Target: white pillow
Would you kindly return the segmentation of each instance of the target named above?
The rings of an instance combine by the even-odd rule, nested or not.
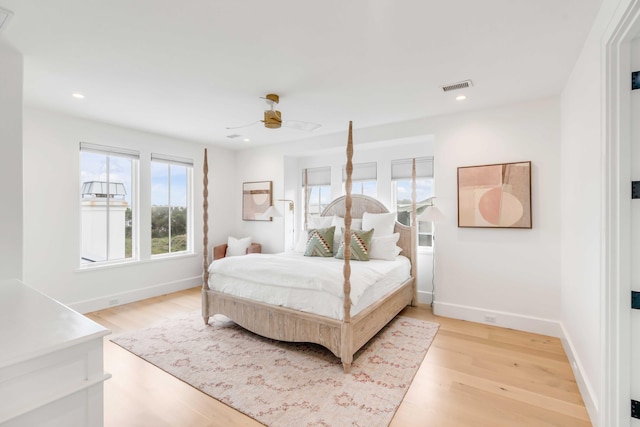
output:
[[[373,237],[379,237],[392,235],[394,232],[396,213],[392,212],[388,213],[379,213],[377,214],[365,212],[362,219],[362,229],[367,230],[374,229]]]
[[[308,219],[307,229],[313,229],[326,228],[332,226],[332,223],[334,216],[310,216]]]
[[[306,250],[308,235],[307,231],[303,231],[300,235],[294,249],[294,252],[304,253]]]
[[[336,226],[336,232],[337,232],[339,228],[344,228],[345,226],[344,217],[334,216],[332,221],[331,226]],[[352,218],[351,229],[352,230],[362,230],[362,219],[356,218]]]
[[[399,233],[395,233],[389,236],[377,237],[373,237],[371,242],[371,246],[369,252],[369,258],[371,259],[394,260],[397,255],[396,250],[397,246],[396,244],[399,239]]]
[[[228,239],[227,246],[226,257],[235,256],[246,255],[247,251],[251,244],[251,237],[247,237],[239,239],[229,236]]]

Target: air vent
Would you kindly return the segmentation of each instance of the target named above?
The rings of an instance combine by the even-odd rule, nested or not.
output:
[[[472,87],[472,81],[470,80],[467,80],[459,82],[443,86],[442,87],[443,91],[446,92]]]
[[[230,139],[233,139],[242,137],[242,135],[238,134],[232,134],[225,136]]]
[[[14,13],[8,10],[7,10],[0,7],[0,32],[2,32],[8,25]]]

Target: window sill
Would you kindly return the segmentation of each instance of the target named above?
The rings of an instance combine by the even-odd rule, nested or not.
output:
[[[156,262],[165,260],[169,260],[185,258],[189,258],[197,256],[198,254],[191,251],[185,251],[185,252],[162,254],[151,255],[151,258],[144,262]]]
[[[77,268],[75,272],[83,272],[100,270],[113,268],[133,265],[134,264],[139,264],[141,260],[135,259],[130,260],[119,261],[109,262],[98,262],[89,264],[85,264]]]
[[[169,254],[153,255],[150,259],[142,260],[128,260],[119,262],[99,263],[85,265],[78,268],[75,271],[79,273],[93,271],[136,265],[143,265],[143,264],[160,262],[170,260],[176,260],[196,257],[201,255],[191,251],[188,252],[182,252],[174,254]]]

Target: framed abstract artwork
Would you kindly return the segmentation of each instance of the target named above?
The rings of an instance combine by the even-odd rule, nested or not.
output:
[[[493,164],[489,165],[458,167],[458,227],[501,228],[532,228],[531,187],[531,161],[525,162]]]
[[[242,219],[246,221],[271,221],[271,217],[264,217],[264,214],[272,204],[272,181],[261,181],[259,182],[243,182],[243,194]]]

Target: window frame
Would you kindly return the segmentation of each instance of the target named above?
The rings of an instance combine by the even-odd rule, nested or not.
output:
[[[312,217],[319,216],[324,209],[332,201],[331,176],[331,166],[320,166],[322,167],[304,168],[301,171],[302,176],[301,181],[301,187],[300,198],[303,202],[303,207],[301,211],[302,224],[305,224],[305,214],[307,220]],[[318,189],[318,203],[311,204],[310,199],[314,189]],[[312,206],[318,206],[318,213],[311,213],[306,210]],[[323,195],[328,195],[328,200],[326,204],[322,204]],[[306,176],[306,188],[305,185],[305,174]],[[307,193],[309,196],[309,200],[307,200]]]
[[[153,254],[153,240],[151,227],[149,230],[150,248],[150,256],[152,260],[161,258],[191,255],[194,253],[194,240],[195,238],[193,230],[194,222],[194,202],[193,204],[194,184],[193,178],[194,170],[194,162],[190,159],[167,155],[156,153],[152,153],[150,158],[149,173],[150,182],[153,183],[153,164],[163,164],[167,166],[167,189],[169,214],[168,217],[168,252],[159,253]],[[171,228],[171,214],[172,210],[171,199],[171,165],[186,167],[186,207],[187,211],[186,216],[186,246],[184,250],[176,251],[171,250],[172,239]],[[152,201],[154,193],[152,183],[149,193],[149,214],[150,226],[154,225],[152,219],[154,206]]]
[[[392,165],[391,182],[391,192],[394,210],[398,215],[398,183],[402,181],[411,184],[412,180],[411,175],[406,169],[407,164],[411,164],[413,159],[398,159],[390,161]],[[434,223],[427,221],[418,221],[417,228],[417,235],[418,249],[421,253],[422,251],[431,252],[435,244],[434,237]],[[431,188],[431,193],[425,200],[433,198],[434,179],[433,176],[433,157],[422,157],[420,158],[415,158],[416,162],[416,180],[426,180],[426,188]],[[420,245],[420,236],[429,236],[430,245]],[[420,162],[421,167],[417,167]]]
[[[79,229],[78,253],[79,271],[98,267],[131,263],[140,261],[139,238],[139,180],[140,156],[138,151],[118,147],[106,146],[84,142],[80,142],[78,156],[79,172],[79,219],[78,223]],[[106,156],[106,173],[107,193],[106,201],[110,199],[111,184],[118,184],[110,180],[111,170],[111,157],[130,159],[130,203],[128,207],[131,211],[131,256],[126,258],[126,234],[125,238],[125,258],[109,259],[111,238],[109,238],[110,226],[109,216],[111,211],[110,203],[105,203],[106,219],[105,232],[108,236],[105,240],[106,248],[106,260],[83,262],[84,243],[83,222],[83,201],[87,200],[82,193],[84,185],[83,179],[83,153],[92,153]],[[126,229],[126,209],[125,211],[125,231]]]

